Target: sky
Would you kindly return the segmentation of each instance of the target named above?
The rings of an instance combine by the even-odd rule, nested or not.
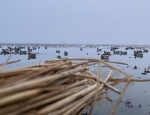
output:
[[[54,43],[61,44],[121,44],[150,45],[150,0],[0,0],[0,43],[43,43],[50,44]]]

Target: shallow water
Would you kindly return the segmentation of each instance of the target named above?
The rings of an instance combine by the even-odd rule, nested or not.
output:
[[[98,53],[103,54],[104,51],[110,51],[110,46],[101,46],[99,47],[103,50],[101,52],[97,52],[97,48],[84,48],[81,52],[80,47],[74,48],[76,47],[72,47],[68,48],[67,46],[62,48],[58,47],[54,47],[52,48],[48,47],[46,50],[44,46],[41,46],[40,49],[34,50],[31,52],[36,53],[36,59],[32,59],[28,60],[28,56],[26,55],[22,55],[16,54],[18,55],[12,55],[10,61],[21,60],[21,61],[16,63],[5,66],[3,69],[7,69],[19,67],[27,65],[31,65],[36,64],[40,61],[43,62],[47,60],[55,59],[59,55],[63,58],[75,58],[79,57],[86,58],[100,58],[100,55],[97,55]],[[136,83],[131,83],[128,88],[121,102],[115,115],[129,115],[133,114],[140,115],[150,115],[150,92],[149,88],[150,86],[149,82],[145,82],[139,83],[140,82]],[[133,75],[133,78],[140,79],[150,79],[150,73],[147,73],[147,75],[143,75],[140,73],[144,72],[144,68],[146,68],[150,66],[149,61],[150,57],[150,53],[144,53],[144,54],[143,58],[134,58],[133,53],[133,51],[138,49],[130,50],[125,50],[125,47],[121,46],[116,50],[121,51],[127,51],[128,55],[115,55],[111,52],[112,54],[109,59],[109,60],[114,61],[126,63],[129,65],[127,66],[128,65],[111,64],[114,66]],[[108,115],[110,112],[118,97],[118,94],[108,91],[108,95],[112,102],[109,101],[105,99],[102,99],[102,108],[100,108],[97,103],[93,111],[93,115]],[[10,55],[0,55],[0,63],[4,63]],[[126,106],[126,101],[128,100],[131,102],[132,106],[131,108]],[[124,84],[125,83],[123,83],[115,87],[121,90],[123,88]],[[103,72],[107,73],[110,71],[104,67],[105,68],[101,68],[103,74]],[[116,78],[123,77],[119,74],[113,76]],[[68,56],[64,56],[64,51],[68,51]],[[138,69],[133,69],[133,68],[136,64],[137,68]],[[56,50],[60,50],[60,53],[56,53]],[[4,49],[8,48],[6,47],[8,46],[3,46]],[[27,46],[26,49],[21,49],[23,50],[27,50]],[[89,109],[86,109],[86,111],[89,111]],[[0,52],[1,50],[3,48],[0,48]],[[139,46],[142,47],[146,47],[144,46]],[[148,47],[145,49],[149,49]]]

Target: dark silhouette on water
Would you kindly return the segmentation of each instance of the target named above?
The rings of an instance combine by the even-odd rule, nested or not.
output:
[[[101,51],[103,49],[97,48],[97,52]]]
[[[137,66],[134,66],[133,69],[137,69]]]
[[[109,60],[109,55],[101,55],[101,59]]]
[[[132,102],[131,104],[130,100],[127,100],[126,102],[126,106],[130,108],[133,107]]]
[[[145,68],[143,73],[140,74],[146,75],[147,73]]]
[[[68,52],[64,51],[64,56],[67,56],[68,54]]]
[[[26,55],[27,53],[27,51],[21,51],[20,49],[20,55]]]
[[[56,50],[56,53],[60,53],[60,50]]]
[[[61,59],[61,56],[59,55],[55,58]]]

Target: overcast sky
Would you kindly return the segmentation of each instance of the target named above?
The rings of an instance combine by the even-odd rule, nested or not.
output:
[[[95,44],[146,44],[150,45],[150,0],[0,0],[0,42],[3,43],[49,43],[80,43],[84,44],[88,43]]]

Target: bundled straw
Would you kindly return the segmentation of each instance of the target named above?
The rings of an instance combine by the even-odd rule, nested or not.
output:
[[[59,115],[81,115],[86,107],[91,106],[90,113],[91,114],[94,103],[99,101],[99,104],[103,94],[107,92],[109,89],[115,92],[120,95],[119,99],[116,104],[112,110],[112,115],[114,114],[125,91],[130,82],[130,75],[108,64],[109,61],[105,61],[100,59],[75,58],[77,59],[68,59],[54,60],[46,61],[45,63],[36,65],[29,66],[8,70],[1,70],[0,73],[0,115]],[[106,66],[112,70],[107,76],[102,76],[100,77],[100,63]],[[112,80],[111,76],[113,71],[116,71],[126,76],[124,79]],[[98,75],[94,75],[89,69],[91,65],[97,63],[99,66]],[[127,82],[122,92],[115,88],[114,86],[122,82]],[[123,64],[125,63],[113,62],[109,62],[112,63]],[[104,81],[100,78],[107,77]]]

